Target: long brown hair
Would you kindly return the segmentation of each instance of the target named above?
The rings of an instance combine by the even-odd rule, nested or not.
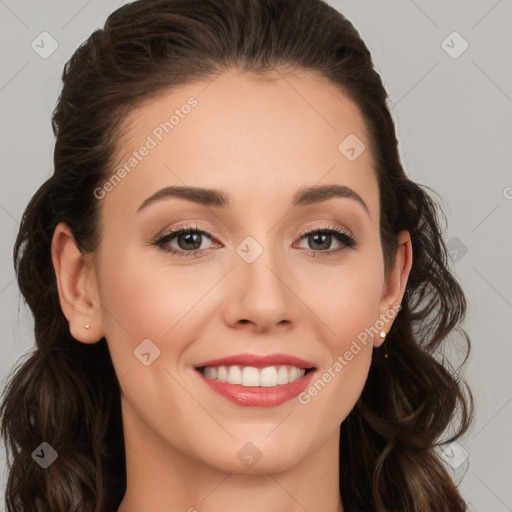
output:
[[[63,88],[51,120],[55,136],[54,174],[37,191],[26,208],[14,248],[14,261],[19,287],[34,316],[36,349],[11,374],[0,409],[2,435],[6,442],[9,471],[6,493],[7,511],[91,512],[116,510],[127,488],[119,386],[105,339],[90,345],[75,341],[61,309],[51,257],[51,240],[56,225],[63,220],[71,227],[81,252],[95,252],[100,240],[99,203],[93,192],[111,174],[122,117],[142,102],[175,86],[211,78],[229,68],[260,73],[279,68],[315,71],[346,93],[359,107],[366,123],[375,159],[380,195],[381,223],[380,231],[386,274],[394,261],[399,230],[410,231],[414,259],[401,307],[385,342],[390,357],[384,358],[381,349],[375,351],[363,393],[340,429],[340,489],[345,512],[375,511],[380,512],[461,512],[468,509],[436,451],[441,437],[451,425],[455,430],[445,442],[455,441],[466,432],[473,418],[474,403],[471,392],[456,370],[438,357],[455,329],[463,337],[468,354],[471,341],[460,325],[466,313],[466,298],[450,269],[439,215],[441,208],[424,187],[406,177],[400,159],[394,125],[387,104],[387,95],[368,50],[355,28],[344,16],[321,0],[139,0],[121,7],[77,49],[62,71]],[[45,440],[58,452],[58,459],[43,471],[30,455]]]

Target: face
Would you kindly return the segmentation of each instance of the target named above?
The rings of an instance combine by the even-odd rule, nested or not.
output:
[[[272,75],[273,81],[227,71],[214,80],[191,84],[149,101],[125,119],[126,135],[120,140],[115,179],[96,192],[102,217],[102,240],[94,262],[102,333],[106,338],[121,386],[124,424],[155,444],[225,471],[280,471],[299,463],[338,435],[340,425],[356,403],[366,380],[374,346],[383,342],[376,332],[389,331],[401,290],[385,278],[379,231],[379,191],[367,132],[357,106],[336,88],[311,75]],[[187,197],[168,187],[194,187],[216,191],[216,195],[189,191]],[[246,455],[262,456],[252,470],[242,462]],[[197,368],[208,366],[207,377]],[[320,187],[329,187],[321,194],[313,192]],[[171,233],[183,227],[185,233]]]

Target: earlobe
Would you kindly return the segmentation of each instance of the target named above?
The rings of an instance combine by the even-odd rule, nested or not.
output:
[[[385,322],[384,333],[388,333],[395,318],[398,313],[400,305],[401,304],[412,265],[412,245],[409,232],[404,230],[397,235],[398,246],[394,264],[383,290],[379,307],[380,318]],[[376,336],[374,345],[377,347],[383,343],[384,338]]]
[[[103,336],[101,324],[101,308],[97,290],[96,273],[90,259],[80,252],[76,244],[72,231],[67,224],[61,222],[55,228],[52,240],[52,260],[55,272],[60,302],[63,313],[68,320],[71,335],[79,341],[86,343],[94,343],[100,340]]]

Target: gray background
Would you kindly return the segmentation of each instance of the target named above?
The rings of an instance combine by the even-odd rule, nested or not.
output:
[[[473,430],[446,454],[447,466],[474,512],[512,512],[512,381],[510,377],[512,358],[511,328],[507,321],[512,316],[512,248],[511,223],[512,201],[512,71],[512,0],[455,1],[369,0],[329,0],[352,21],[368,45],[389,94],[406,172],[412,179],[433,188],[441,195],[448,220],[447,238],[455,272],[466,292],[470,306],[466,326],[474,346],[465,372],[477,400],[477,417]],[[12,250],[22,212],[31,196],[52,171],[53,136],[49,119],[58,95],[63,64],[94,29],[102,25],[107,15],[126,1],[77,0],[0,0],[0,44],[1,60],[0,89],[1,129],[0,250],[0,335],[1,343],[0,372],[2,390],[8,373],[19,357],[33,348],[33,325],[30,313],[21,300],[13,272]],[[48,58],[43,58],[30,46],[33,41],[42,46],[40,33],[47,31],[59,46]],[[45,51],[51,48],[49,39],[45,39]],[[469,46],[461,55],[465,39]],[[5,488],[5,471],[0,485]],[[5,468],[2,451],[0,464]]]

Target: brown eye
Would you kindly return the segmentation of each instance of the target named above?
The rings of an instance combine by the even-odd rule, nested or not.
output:
[[[327,226],[325,227],[321,227],[308,231],[302,233],[301,240],[305,240],[308,246],[304,248],[308,254],[313,256],[324,255],[326,256],[336,254],[342,251],[355,247],[357,243],[354,237],[343,230],[336,227]],[[341,247],[329,250],[334,240],[337,241],[341,246]]]
[[[180,257],[187,257],[196,256],[208,250],[209,247],[202,246],[205,238],[213,240],[212,235],[206,231],[195,226],[182,226],[174,230],[168,232],[156,240],[154,244],[162,250],[169,253],[174,254]],[[172,246],[169,242],[175,242]]]

